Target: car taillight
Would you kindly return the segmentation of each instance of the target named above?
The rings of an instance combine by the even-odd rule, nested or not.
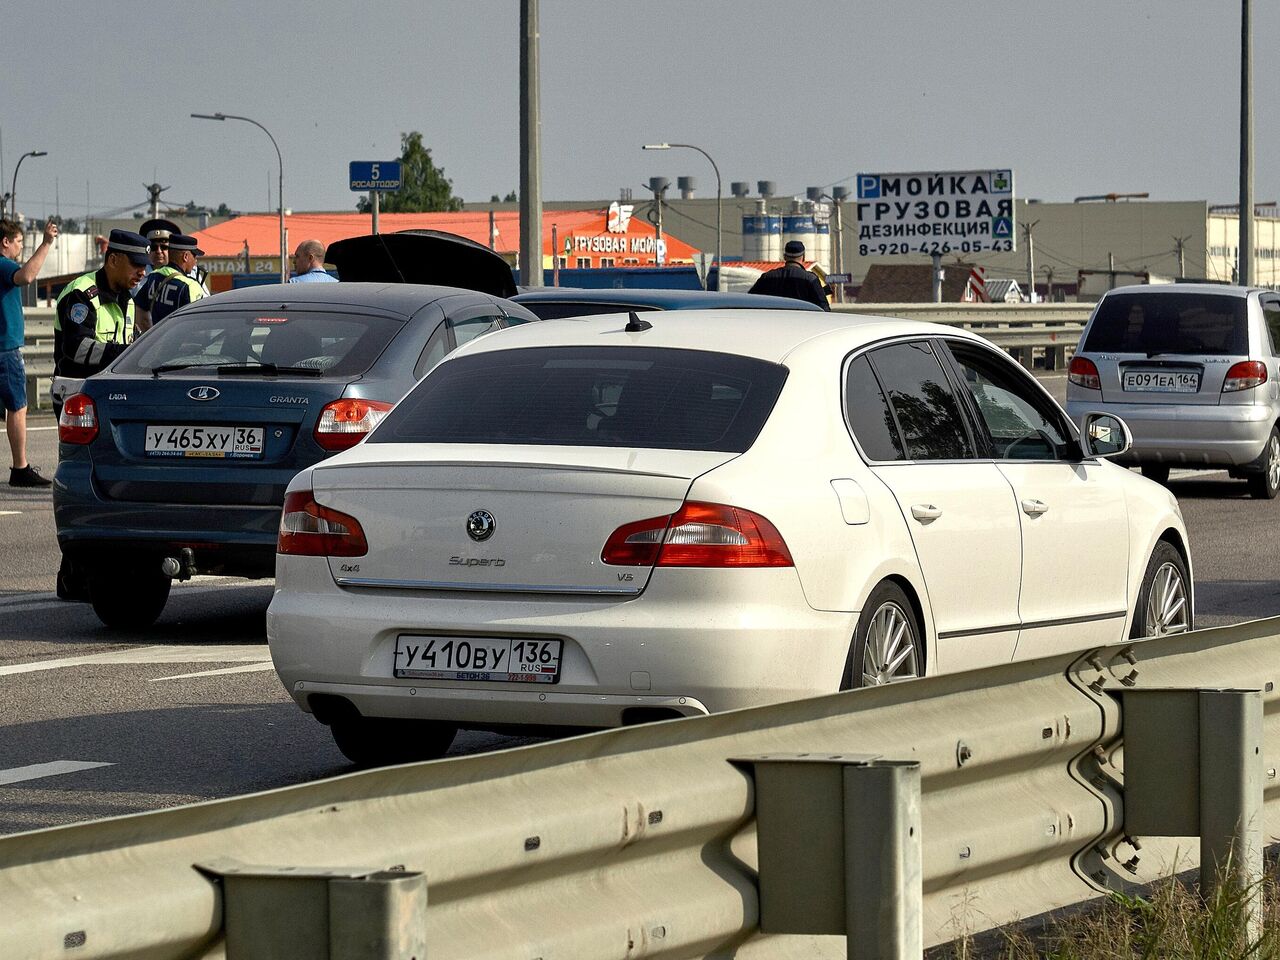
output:
[[[316,442],[324,449],[333,451],[347,449],[362,440],[386,415],[392,409],[393,404],[380,401],[356,398],[344,398],[328,403],[322,408],[313,432]]]
[[[292,492],[286,496],[279,531],[277,553],[286,555],[351,557],[365,555],[369,549],[362,527],[355,518],[317,503],[311,490]]]
[[[63,405],[58,424],[59,440],[70,444],[85,445],[92,443],[99,433],[99,426],[94,401],[86,394],[74,394],[66,399]]]
[[[1222,389],[1224,393],[1254,388],[1267,381],[1267,367],[1262,361],[1243,361],[1233,364],[1227,371]]]
[[[686,502],[676,514],[628,523],[618,528],[608,539],[600,557],[605,564],[636,566],[734,567],[790,567],[794,565],[788,549],[777,529],[765,517],[740,508],[721,504]]]
[[[1068,367],[1068,378],[1069,382],[1088,389],[1100,390],[1100,377],[1096,366],[1091,360],[1081,357],[1073,357]]]

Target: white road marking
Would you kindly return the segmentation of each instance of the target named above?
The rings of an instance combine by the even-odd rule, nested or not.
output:
[[[273,585],[274,579],[247,580],[242,578],[226,577],[202,578],[198,582],[186,583],[178,582],[173,585],[174,592],[171,596],[191,596],[220,591],[232,586],[251,587]],[[31,609],[54,608],[63,606],[68,602],[59,600],[54,592],[33,592],[0,598],[0,611],[12,609]]]
[[[27,432],[51,431],[59,429],[57,425],[52,425],[54,426],[27,427]]]
[[[0,516],[15,515],[21,515],[23,511],[9,510],[0,510]]]
[[[264,662],[258,663],[249,663],[238,666],[191,673],[152,678],[148,682],[154,682],[181,679],[217,676],[224,675],[268,671],[274,669],[274,663],[269,659]]]
[[[114,765],[114,763],[60,760],[0,770],[0,786],[46,777]]]
[[[161,645],[140,647],[58,659],[0,666],[0,676],[37,672],[89,665],[106,664],[213,663],[240,663],[265,664],[262,669],[270,667],[270,655],[264,643],[255,645],[195,646]]]

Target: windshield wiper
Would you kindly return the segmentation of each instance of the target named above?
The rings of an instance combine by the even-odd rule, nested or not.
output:
[[[217,371],[220,375],[265,374],[275,375],[282,374],[295,374],[307,376],[322,376],[324,371],[317,367],[281,366],[271,363],[265,363],[254,361],[247,361],[242,363],[221,365],[217,366]]]
[[[179,370],[194,368],[214,366],[212,362],[197,362],[195,363],[181,363],[163,364],[152,369],[151,373],[153,377],[157,377],[162,373]]]

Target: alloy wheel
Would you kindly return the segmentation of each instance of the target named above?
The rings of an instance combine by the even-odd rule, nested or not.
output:
[[[1165,562],[1156,571],[1147,600],[1145,616],[1146,637],[1157,637],[1186,632],[1189,628],[1189,610],[1186,587],[1181,571],[1173,562]]]
[[[913,628],[908,615],[896,602],[886,602],[878,608],[868,628],[865,640],[862,667],[863,687],[878,685],[919,677],[919,663]]]
[[[1268,443],[1268,456],[1266,468],[1267,482],[1272,490],[1280,488],[1280,436],[1273,432]]]

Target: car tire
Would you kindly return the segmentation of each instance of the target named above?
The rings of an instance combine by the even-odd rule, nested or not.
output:
[[[1280,491],[1280,431],[1273,427],[1263,451],[1258,461],[1261,467],[1261,472],[1250,474],[1247,479],[1249,494],[1256,499],[1274,499]]]
[[[923,675],[924,661],[923,648],[914,607],[904,591],[895,583],[885,580],[872,591],[860,615],[847,659],[840,689],[846,690],[917,678]]]
[[[348,760],[359,767],[378,767],[436,759],[444,756],[456,737],[458,727],[441,721],[364,717],[354,713],[332,719],[329,729],[338,748]]]
[[[1165,464],[1147,464],[1141,466],[1141,472],[1144,477],[1162,485],[1167,485],[1170,471],[1169,466]]]
[[[154,624],[161,614],[167,602],[172,580],[158,571],[144,572],[136,567],[124,565],[113,570],[93,573],[88,578],[89,599],[96,614],[104,625],[113,629],[144,629]]]
[[[1165,540],[1156,545],[1148,563],[1139,592],[1130,635],[1134,639],[1143,639],[1187,632],[1193,628],[1190,600],[1190,582],[1185,562],[1176,548]]]

